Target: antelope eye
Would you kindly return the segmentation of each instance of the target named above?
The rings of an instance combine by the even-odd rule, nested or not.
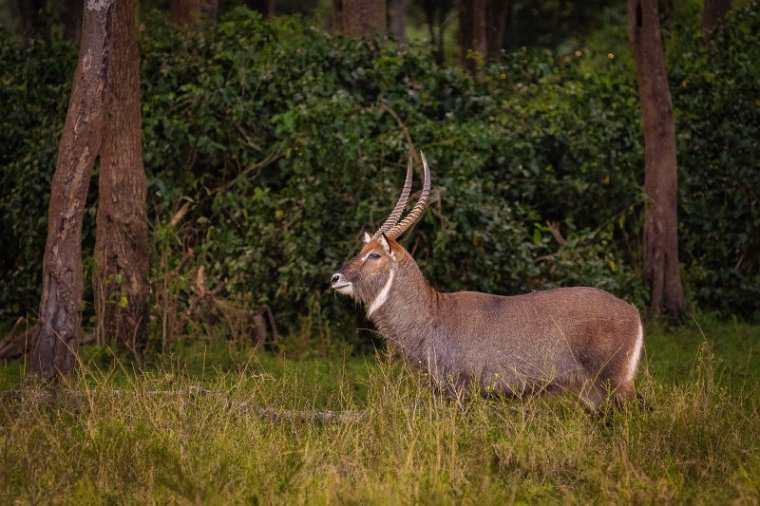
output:
[[[368,256],[369,259],[376,260],[380,258],[380,255],[376,253],[372,252],[374,253],[370,253]]]

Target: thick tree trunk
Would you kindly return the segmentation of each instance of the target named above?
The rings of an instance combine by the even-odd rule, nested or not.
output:
[[[486,8],[487,0],[460,0],[458,9],[459,27],[460,65],[465,68],[471,71],[476,71],[487,54],[486,17]]]
[[[170,0],[170,19],[177,27],[184,28],[190,26],[200,21],[215,21],[219,4],[219,0]]]
[[[146,211],[147,183],[142,160],[140,90],[139,85],[139,56],[136,35],[136,3],[132,0],[118,0],[114,15],[114,40],[108,84],[106,90],[106,117],[103,143],[100,152],[99,198],[96,223],[95,268],[93,275],[94,301],[97,320],[96,339],[101,346],[113,340],[133,351],[146,321],[146,302],[149,290],[148,281],[148,259],[149,253]]]
[[[77,337],[80,325],[83,284],[81,253],[81,228],[90,174],[101,144],[104,115],[105,86],[113,38],[113,15],[115,0],[87,0],[85,4],[79,58],[73,81],[70,101],[58,152],[56,167],[51,186],[51,194],[48,213],[48,233],[43,262],[42,292],[35,341],[30,357],[30,370],[46,379],[73,370],[78,344]]]
[[[645,192],[648,200],[644,218],[644,274],[651,293],[651,308],[655,316],[665,314],[675,320],[679,320],[687,308],[679,271],[678,248],[677,193],[677,167],[675,126],[672,103],[668,85],[656,0],[628,0],[629,35],[632,44],[642,116],[645,150]]]
[[[333,25],[335,33],[354,38],[367,38],[386,34],[387,14],[386,0],[333,0]]]
[[[702,17],[703,33],[705,39],[709,39],[715,30],[722,23],[725,16],[732,8],[732,4],[731,0],[704,0]]]

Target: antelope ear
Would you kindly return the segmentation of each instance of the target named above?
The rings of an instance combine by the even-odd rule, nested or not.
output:
[[[390,246],[388,241],[384,233],[378,238],[378,243],[382,246],[386,254],[392,255]]]
[[[365,230],[363,237],[363,243],[366,244],[370,242],[372,238],[370,234],[368,234]]]

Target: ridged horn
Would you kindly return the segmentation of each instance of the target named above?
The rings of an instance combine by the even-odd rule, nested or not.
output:
[[[430,170],[423,152],[420,150],[420,156],[423,164],[424,178],[422,192],[418,201],[406,217],[399,223],[393,226],[385,235],[392,239],[396,239],[411,227],[415,223],[419,220],[427,205],[430,193],[431,185]]]
[[[394,208],[379,229],[373,234],[373,239],[377,238],[384,233],[397,224],[407,204],[409,196],[411,192],[413,172],[413,155],[411,152],[408,159],[406,178],[403,189]]]

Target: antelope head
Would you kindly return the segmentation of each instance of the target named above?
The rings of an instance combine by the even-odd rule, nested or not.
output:
[[[424,154],[420,152],[424,173],[424,179],[422,191],[418,201],[408,215],[401,220],[401,216],[410,196],[412,182],[413,164],[412,155],[409,159],[404,187],[395,206],[380,228],[372,235],[365,232],[362,248],[358,254],[346,262],[331,278],[331,287],[340,293],[351,296],[356,300],[368,306],[368,316],[384,303],[392,286],[400,261],[412,258],[395,240],[418,221],[425,209],[429,198],[431,185],[429,168]]]

